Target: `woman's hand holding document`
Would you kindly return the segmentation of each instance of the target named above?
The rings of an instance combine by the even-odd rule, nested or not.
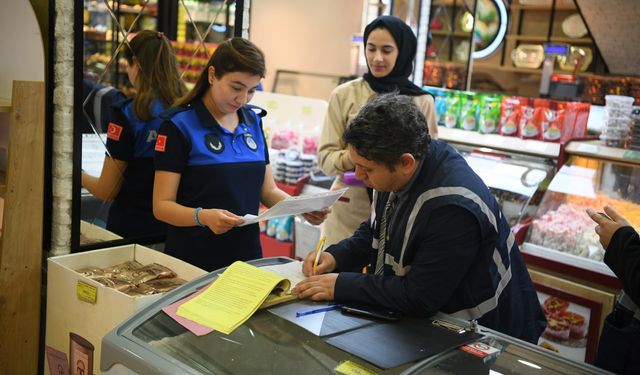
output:
[[[257,216],[248,214],[243,217],[245,223],[238,225],[241,226],[257,223],[261,221],[284,216],[297,215],[309,212],[322,210],[334,204],[344,193],[349,188],[309,195],[293,196],[285,199],[279,202],[266,211]]]

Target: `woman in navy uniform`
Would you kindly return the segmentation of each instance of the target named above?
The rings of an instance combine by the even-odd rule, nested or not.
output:
[[[169,41],[162,33],[146,30],[138,33],[130,42],[124,53],[128,63],[127,74],[136,91],[134,99],[126,99],[114,104],[111,109],[107,131],[107,151],[100,177],[94,177],[82,171],[82,186],[99,199],[112,200],[107,221],[107,229],[124,237],[131,238],[141,236],[156,235],[165,236],[166,225],[154,218],[152,210],[152,195],[154,172],[153,161],[155,141],[162,121],[159,116],[164,110],[173,104],[175,100],[186,93],[186,87],[181,79],[174,51]]]
[[[258,224],[237,227],[244,222],[241,217],[246,214],[257,215],[260,203],[270,207],[289,196],[278,188],[273,178],[261,120],[266,111],[248,105],[265,74],[264,54],[250,41],[240,38],[234,38],[219,44],[193,89],[177,102],[177,106],[165,114],[166,120],[160,129],[156,145],[153,209],[156,217],[169,224],[165,246],[166,253],[209,271],[226,266],[237,260],[250,260],[262,257]],[[327,214],[323,211],[304,215],[311,223],[320,223]]]

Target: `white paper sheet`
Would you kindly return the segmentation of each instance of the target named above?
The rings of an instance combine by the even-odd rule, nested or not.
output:
[[[299,261],[290,261],[292,262],[261,267],[261,269],[267,270],[277,274],[289,280],[290,280],[292,288],[299,282],[306,278],[302,271],[302,266],[303,262]]]
[[[319,193],[310,195],[294,196],[281,201],[264,212],[257,216],[248,214],[243,217],[244,223],[239,226],[243,226],[278,217],[296,215],[309,212],[316,211],[329,207],[335,203],[344,193],[348,188],[338,190]]]

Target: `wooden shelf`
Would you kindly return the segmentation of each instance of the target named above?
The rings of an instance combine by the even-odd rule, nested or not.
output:
[[[580,38],[558,37],[551,37],[550,42],[556,43],[579,44],[592,44],[595,42],[590,38]],[[505,39],[509,40],[525,42],[538,42],[543,43],[547,42],[546,36],[519,35],[507,35]]]
[[[516,3],[515,2],[509,7],[513,11],[521,10],[525,11],[529,10],[534,11],[551,11],[552,9],[551,5],[527,5]],[[571,10],[577,10],[574,4],[556,4],[555,11]]]
[[[542,69],[519,68],[516,66],[503,66],[498,69],[507,72],[516,73],[529,74],[533,74],[542,75]],[[579,77],[588,77],[594,74],[590,72],[579,72],[575,74]],[[554,70],[553,73],[556,74],[571,74],[571,70]],[[480,68],[484,68],[481,65]]]
[[[435,0],[430,4],[433,6],[446,6],[450,7],[454,5],[454,4],[458,6],[462,5],[463,1],[463,0]]]
[[[580,38],[560,37],[551,37],[550,40],[551,42],[556,43],[578,44],[594,44],[594,43],[593,39],[589,38]]]
[[[435,36],[447,36],[459,38],[468,38],[472,35],[470,33],[459,31],[452,32],[444,30],[431,30],[432,35]]]

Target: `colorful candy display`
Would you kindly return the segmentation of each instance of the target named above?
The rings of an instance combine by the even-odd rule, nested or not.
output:
[[[589,114],[590,104],[575,102],[564,102],[545,99],[508,96],[449,90],[431,87],[424,87],[424,89],[435,96],[435,106],[438,125],[447,127],[479,132],[487,134],[496,133],[501,135],[553,142],[562,142],[577,138],[583,138],[586,134],[586,127]]]

